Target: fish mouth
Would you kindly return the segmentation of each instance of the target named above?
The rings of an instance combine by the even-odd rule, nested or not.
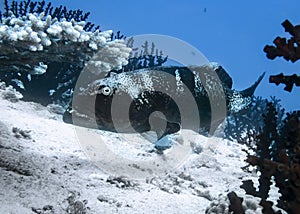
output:
[[[128,133],[132,132],[132,130],[130,122],[126,122],[123,120],[115,120],[113,121],[111,117],[109,117],[105,116],[98,112],[96,113],[94,117],[88,114],[79,113],[79,112],[75,110],[70,110],[72,111],[66,111],[63,116],[63,120],[66,124],[67,123],[82,127],[96,129],[106,131],[121,133]],[[115,128],[114,123],[117,123],[116,127]]]
[[[65,112],[63,116],[63,121],[66,123],[72,124],[78,126],[87,128],[98,129],[103,130],[110,131],[114,132],[115,130],[112,121],[108,118],[96,116],[96,115],[93,117],[88,114],[84,114],[79,112],[75,110],[70,110],[72,111],[65,111]]]

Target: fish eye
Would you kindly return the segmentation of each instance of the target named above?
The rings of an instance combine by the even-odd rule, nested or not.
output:
[[[101,93],[106,96],[109,96],[111,93],[111,88],[107,86],[106,86],[101,89]]]

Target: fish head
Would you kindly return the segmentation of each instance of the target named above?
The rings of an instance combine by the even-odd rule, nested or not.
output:
[[[128,111],[132,102],[140,95],[142,91],[141,84],[137,84],[136,75],[129,72],[128,73],[112,74],[109,76],[92,82],[85,87],[78,87],[79,89],[74,91],[72,105],[64,114],[64,121],[75,125],[109,131],[118,132],[133,132]]]

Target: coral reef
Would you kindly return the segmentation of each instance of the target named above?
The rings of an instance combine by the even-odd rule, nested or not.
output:
[[[114,69],[120,69],[129,62],[127,60],[131,51],[126,45],[123,40],[124,36],[119,32],[115,34],[111,31],[106,31],[102,32],[93,24],[87,21],[90,13],[84,13],[80,10],[68,10],[62,6],[54,8],[50,3],[46,4],[45,1],[33,2],[29,0],[20,2],[14,1],[10,4],[4,0],[4,12],[1,13],[0,34],[0,79],[10,85],[12,85],[23,94],[24,99],[41,103],[45,105],[55,102],[63,105],[69,102],[77,79],[84,66],[88,64],[94,69],[90,70],[97,73]]]
[[[76,22],[75,20],[67,21],[63,18],[61,22],[54,18],[49,15],[45,18],[43,13],[39,15],[31,13],[19,18],[13,16],[3,19],[0,25],[0,38],[1,42],[0,47],[0,55],[1,71],[8,71],[13,69],[18,72],[23,72],[27,71],[31,74],[41,74],[46,72],[48,63],[53,62],[65,62],[76,65],[81,65],[92,58],[94,65],[97,65],[97,70],[103,70],[120,69],[123,65],[127,64],[127,58],[131,50],[120,40],[111,41],[111,31],[99,32],[101,31],[89,32],[82,30],[86,22]],[[104,51],[106,53],[108,52],[116,58],[106,60],[106,57],[95,53]],[[92,57],[97,56],[97,58]]]
[[[260,204],[263,208],[263,213],[282,213],[279,211],[274,211],[272,207],[273,202],[267,200],[269,196],[270,187],[274,177],[275,186],[279,188],[279,192],[281,195],[278,200],[276,206],[290,213],[299,213],[300,209],[300,163],[300,154],[299,150],[300,144],[300,123],[299,119],[300,115],[300,110],[286,115],[283,126],[278,126],[276,119],[277,112],[270,102],[268,105],[268,110],[264,118],[265,125],[262,131],[254,138],[257,144],[256,155],[248,155],[246,162],[253,166],[257,167],[260,172],[258,191],[255,187],[252,180],[245,180],[241,186],[246,192],[248,194],[261,198]],[[240,203],[232,204],[235,208],[240,205]]]
[[[8,84],[13,86],[23,94],[25,100],[38,102],[44,105],[55,103],[65,106],[70,102],[75,84],[84,66],[89,66],[90,71],[97,75],[102,72],[112,71],[117,73],[129,71],[141,68],[159,66],[167,61],[167,57],[163,56],[162,52],[155,48],[154,43],[149,49],[147,40],[141,48],[133,48],[133,39],[128,39],[127,44],[123,41],[126,37],[119,31],[115,33],[111,31],[105,31],[101,32],[98,26],[87,21],[90,13],[85,13],[80,10],[67,10],[65,6],[53,7],[51,3],[47,3],[44,1],[32,1],[28,0],[19,2],[15,1],[9,2],[4,0],[4,11],[0,13],[0,61],[1,65],[0,72],[0,79]]]

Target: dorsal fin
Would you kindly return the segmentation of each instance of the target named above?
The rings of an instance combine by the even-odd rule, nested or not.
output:
[[[246,89],[242,91],[240,91],[240,94],[244,97],[249,97],[253,95],[257,87],[262,80],[265,74],[265,72],[264,72],[253,85]]]
[[[231,77],[229,75],[224,69],[222,66],[218,65],[214,68],[214,69],[222,83],[223,86],[229,89],[232,89],[233,82]]]

